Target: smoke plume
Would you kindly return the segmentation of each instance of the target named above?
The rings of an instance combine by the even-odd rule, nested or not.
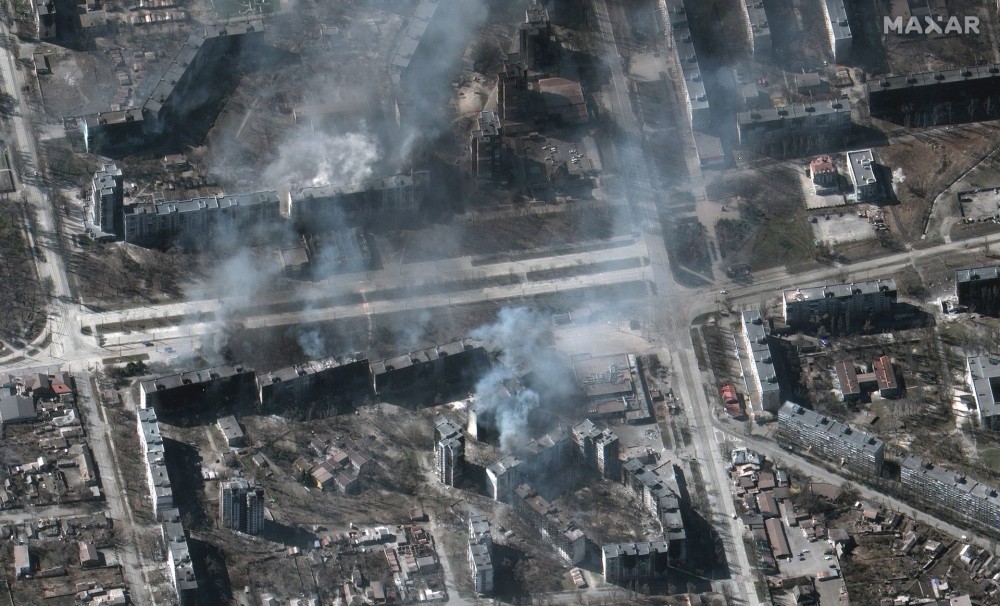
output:
[[[572,374],[556,357],[548,342],[550,335],[546,318],[527,308],[504,308],[499,314],[496,323],[476,329],[470,336],[491,343],[493,348],[500,350],[499,361],[476,385],[473,405],[477,414],[496,424],[501,448],[504,452],[516,452],[534,438],[548,430],[563,399],[573,392]]]
[[[286,138],[278,148],[275,160],[262,172],[262,182],[279,189],[293,189],[299,187],[311,187],[330,186],[347,188],[356,186],[372,175],[372,167],[379,157],[378,147],[372,136],[365,132],[338,134],[315,132],[304,128],[294,135]]]

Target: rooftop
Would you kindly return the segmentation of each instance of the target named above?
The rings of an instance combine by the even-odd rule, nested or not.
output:
[[[831,441],[839,441],[861,451],[872,455],[884,449],[883,441],[867,433],[856,431],[850,427],[813,411],[791,402],[786,402],[779,411],[779,418],[821,431],[829,437]]]
[[[989,266],[987,267],[982,267],[966,269],[961,269],[956,271],[956,283],[970,282],[980,280],[994,280],[1000,278],[1000,266]]]
[[[786,303],[792,302],[813,300],[833,297],[844,298],[859,295],[874,294],[880,292],[896,292],[896,281],[890,278],[870,281],[793,289],[783,291],[783,298]]]
[[[740,126],[757,123],[804,119],[817,116],[840,114],[850,115],[851,109],[850,105],[836,101],[825,101],[804,105],[788,105],[781,108],[767,108],[738,113],[737,119]]]
[[[867,85],[867,91],[869,95],[887,90],[904,89],[975,80],[987,80],[1000,77],[1000,64],[992,63],[987,65],[977,66],[971,66],[953,69],[917,73],[906,75],[891,76],[870,80]]]
[[[852,151],[847,153],[848,165],[853,183],[857,186],[874,184],[876,180],[874,169],[874,157],[871,149],[866,150]]]
[[[967,367],[970,383],[981,420],[1000,415],[1000,359],[986,355],[967,357]]]
[[[844,2],[844,0],[825,0],[824,5],[826,15],[829,21],[829,28],[835,41],[840,40],[851,39],[852,35]]]

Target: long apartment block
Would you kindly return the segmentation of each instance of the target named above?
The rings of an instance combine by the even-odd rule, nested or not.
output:
[[[868,474],[875,478],[881,471],[884,461],[885,445],[883,441],[869,434],[855,430],[848,426],[792,402],[786,402],[779,411],[778,416],[779,439],[788,445],[803,449],[820,458],[833,461],[858,473]]]
[[[758,310],[748,310],[741,313],[743,343],[748,355],[749,373],[745,373],[748,391],[752,394],[752,405],[760,411],[774,413],[781,406],[780,388],[773,358],[772,347],[767,324]]]
[[[900,478],[904,491],[918,498],[930,500],[950,509],[963,519],[977,523],[995,531],[1000,527],[1000,497],[995,487],[980,483],[959,472],[938,466],[916,455],[909,455],[900,463]]]
[[[782,294],[783,302],[784,322],[795,329],[806,328],[820,322],[835,320],[842,323],[848,329],[857,329],[867,321],[879,320],[892,314],[897,300],[897,289],[894,279],[879,280],[786,290]]]

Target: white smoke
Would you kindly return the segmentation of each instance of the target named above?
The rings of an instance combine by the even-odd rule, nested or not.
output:
[[[270,187],[288,189],[299,187],[314,187],[329,186],[349,188],[359,185],[372,175],[372,167],[379,159],[379,149],[373,137],[364,131],[341,134],[326,134],[313,132],[307,129],[300,129],[298,133],[286,138],[278,148],[276,159],[263,171],[261,181]]]
[[[563,392],[567,381],[564,369],[554,361],[552,349],[547,346],[548,324],[544,317],[527,308],[506,308],[501,310],[495,323],[475,330],[469,335],[473,338],[487,341],[501,350],[499,362],[476,384],[474,406],[478,415],[495,423],[503,452],[515,452],[534,438],[533,427],[538,420],[544,420],[549,414],[542,407],[542,396],[532,388],[522,388],[519,378],[530,372],[535,378],[536,386],[545,390],[547,396]]]

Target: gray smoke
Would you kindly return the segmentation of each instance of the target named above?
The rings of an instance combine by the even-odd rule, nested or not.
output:
[[[474,405],[476,413],[496,424],[501,448],[504,452],[516,452],[547,429],[555,417],[560,401],[572,392],[572,377],[567,368],[558,362],[554,352],[547,342],[550,336],[547,319],[529,308],[506,308],[501,310],[495,323],[478,328],[469,335],[473,338],[487,341],[500,350],[499,363],[476,383]],[[530,386],[522,387],[522,378],[530,374]]]

